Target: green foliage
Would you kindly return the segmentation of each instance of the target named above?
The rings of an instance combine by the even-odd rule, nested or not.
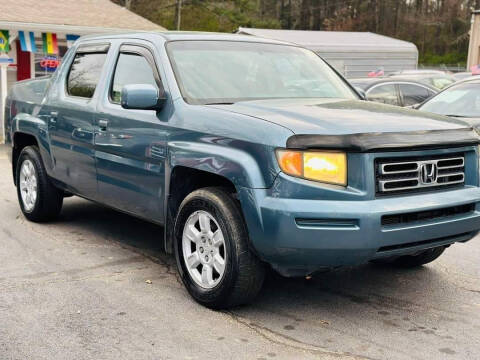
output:
[[[434,65],[451,64],[459,64],[459,66],[465,66],[466,64],[467,53],[463,52],[453,52],[442,54],[434,54],[429,52],[425,54],[419,58],[419,63],[424,64]]]

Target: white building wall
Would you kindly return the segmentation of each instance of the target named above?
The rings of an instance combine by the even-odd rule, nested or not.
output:
[[[15,40],[11,39],[10,48],[10,51],[7,56],[14,59],[13,66],[8,66],[6,73],[7,75],[7,91],[17,80],[17,70],[16,65],[17,61],[16,52],[16,45]],[[2,101],[7,95],[3,93],[1,85],[0,87],[0,144],[4,142],[4,105]],[[2,76],[0,71],[0,85],[3,81]],[[12,39],[12,34],[9,35]]]

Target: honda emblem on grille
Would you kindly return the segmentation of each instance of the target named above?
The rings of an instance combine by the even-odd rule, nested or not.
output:
[[[438,171],[437,164],[435,163],[422,163],[420,167],[420,180],[422,184],[433,184],[437,182]]]

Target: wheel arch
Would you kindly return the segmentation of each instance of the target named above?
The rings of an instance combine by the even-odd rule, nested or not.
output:
[[[278,173],[277,169],[272,166],[268,156],[273,153],[268,147],[255,145],[239,147],[223,146],[212,143],[181,141],[168,143],[168,158],[166,166],[165,211],[165,249],[169,254],[173,248],[173,231],[176,213],[180,204],[187,194],[202,187],[215,186],[225,187],[233,193],[239,194],[244,189],[265,189],[270,187]],[[248,206],[242,203],[243,197],[236,195],[241,207],[243,215]],[[261,159],[261,165],[256,159]],[[247,228],[248,232],[248,224],[246,220]]]
[[[221,187],[226,189],[233,194],[237,194],[237,189],[233,182],[224,176],[210,172],[182,165],[177,165],[171,171],[168,183],[168,192],[166,198],[166,207],[165,212],[166,216],[165,225],[165,233],[164,246],[167,253],[173,253],[173,240],[176,215],[181,204],[187,195],[196,190],[207,187]]]
[[[18,132],[13,133],[12,140],[12,172],[14,184],[16,185],[16,176],[15,176],[18,159],[22,150],[28,146],[39,146],[39,142],[36,136],[30,133],[20,131],[16,131]]]
[[[14,172],[16,168],[16,162],[21,151],[25,146],[36,145],[39,149],[42,161],[48,172],[49,173],[52,167],[52,164],[49,157],[50,151],[50,147],[48,133],[48,126],[46,120],[40,116],[34,116],[24,112],[20,112],[12,118],[10,134],[12,145],[12,168]]]

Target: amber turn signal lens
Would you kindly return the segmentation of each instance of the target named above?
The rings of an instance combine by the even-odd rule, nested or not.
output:
[[[281,170],[287,174],[298,177],[303,177],[303,153],[298,151],[278,150],[277,155],[278,160]]]
[[[293,176],[321,182],[347,186],[347,158],[345,153],[339,152],[309,152],[282,150],[277,150],[277,157],[281,170],[287,174]]]

